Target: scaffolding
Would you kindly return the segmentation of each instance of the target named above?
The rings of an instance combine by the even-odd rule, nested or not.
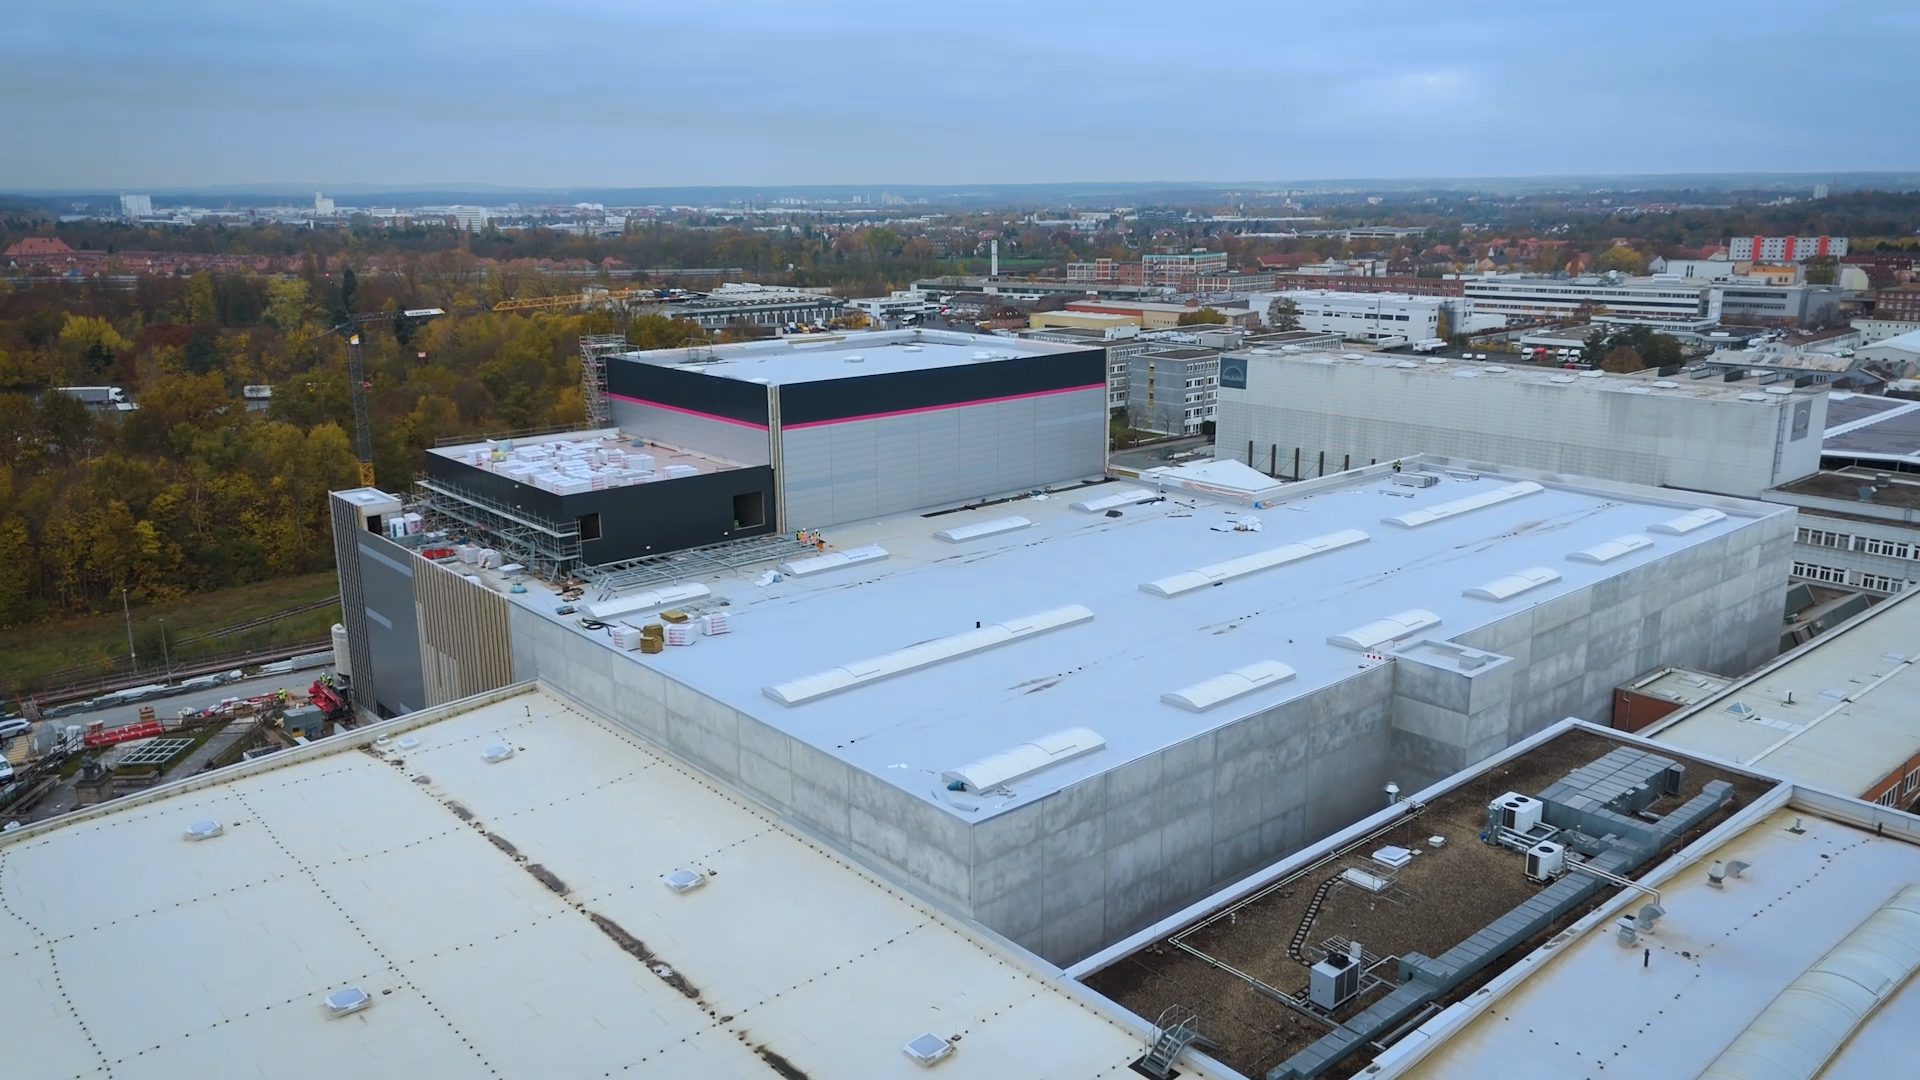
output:
[[[426,513],[434,519],[434,527],[453,533],[475,533],[541,578],[557,582],[574,572],[582,556],[577,522],[556,523],[516,507],[430,479],[416,481],[424,495],[422,503]]]
[[[800,541],[791,535],[781,534],[740,539],[673,552],[642,557],[578,569],[578,575],[598,590],[596,600],[610,599],[623,591],[666,582],[741,569],[753,565],[789,557],[817,553],[815,545]]]
[[[610,411],[607,393],[606,361],[608,356],[631,350],[630,346],[623,334],[582,335],[579,339],[583,396],[589,427],[606,427],[610,422]]]

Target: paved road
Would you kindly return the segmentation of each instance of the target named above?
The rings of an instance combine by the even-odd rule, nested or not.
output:
[[[187,707],[206,708],[228,697],[244,698],[269,693],[282,688],[301,694],[325,669],[311,670],[249,679],[213,688],[148,699],[142,702],[102,708],[83,713],[70,714],[57,718],[54,722],[67,725],[84,725],[94,720],[104,721],[104,726],[110,728],[138,721],[142,706],[153,706],[157,717],[163,719],[177,715],[179,710]]]

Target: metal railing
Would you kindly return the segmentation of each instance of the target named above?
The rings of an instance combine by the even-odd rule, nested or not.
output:
[[[787,533],[741,539],[674,552],[643,557],[579,569],[579,575],[599,590],[597,599],[608,599],[625,590],[691,577],[724,572],[792,556],[816,552],[814,545],[800,541]]]

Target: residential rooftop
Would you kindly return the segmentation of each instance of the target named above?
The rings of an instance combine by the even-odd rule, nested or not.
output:
[[[1781,788],[1738,822],[1740,827],[1714,838],[1647,878],[1666,913],[1651,931],[1638,932],[1633,947],[1622,947],[1609,923],[1599,923],[1514,970],[1505,985],[1491,986],[1457,1014],[1411,1036],[1371,1079],[1467,1080],[1508,1074],[1519,1061],[1534,1075],[1600,1079],[1617,1076],[1881,1076],[1910,1069],[1914,1032],[1920,1024],[1920,991],[1912,980],[1887,979],[1880,974],[1912,961],[1920,878],[1920,850],[1912,817]],[[1724,882],[1713,885],[1708,871],[1721,866]]]
[[[619,360],[650,363],[738,381],[781,385],[974,365],[991,361],[1055,355],[1075,351],[1075,347],[1038,340],[934,330],[900,330],[851,334],[829,340],[784,339],[621,354]]]
[[[545,690],[524,685],[334,738],[0,835],[0,1003],[13,1025],[7,1048],[9,1075],[95,1077],[524,1077],[631,1075],[722,1077],[911,1077],[925,1074],[902,1047],[927,1034],[943,1077],[1118,1077],[1142,1051],[1141,1032],[1018,950],[971,931],[650,747],[628,731]],[[363,991],[365,1007],[334,1017],[324,998],[349,987]],[[185,839],[200,821],[216,836]]]
[[[819,561],[791,560],[777,582],[760,566],[692,577],[691,615],[725,606],[732,632],[654,654],[619,651],[607,630],[586,630],[537,582],[509,600],[602,646],[972,822],[1330,685],[1385,659],[1365,643],[1453,637],[1787,510],[1735,499],[1599,482],[1540,482],[1532,474],[1467,472],[1438,459],[1408,458],[1425,489],[1384,465],[1290,486],[1286,499],[1267,503],[1215,501],[1171,485],[1162,496],[1151,479],[1094,484],[834,528]],[[948,790],[952,772],[1081,726],[1101,740],[997,793],[977,798]],[[1174,700],[1178,694],[1263,662],[1285,671],[1196,712]],[[602,622],[643,624],[658,618],[644,605],[597,608],[589,596],[581,611]],[[1485,590],[1536,567],[1544,570],[1520,594]]]
[[[1261,1077],[1379,1000],[1396,982],[1393,959],[1413,955],[1441,957],[1543,892],[1525,876],[1522,852],[1483,842],[1489,804],[1507,793],[1534,794],[1620,748],[1645,748],[1648,744],[1586,725],[1564,724],[1481,766],[1447,780],[1232,888],[1184,914],[1075,968],[1089,987],[1149,1019],[1174,1003],[1197,1011],[1203,1033],[1220,1045],[1210,1056],[1247,1077]],[[1267,990],[1307,1000],[1310,966],[1358,941],[1369,965],[1385,980],[1324,1017],[1283,1003]],[[1739,806],[1773,789],[1775,781],[1730,771],[1691,757],[1667,754],[1686,769],[1683,785],[1649,804],[1650,813],[1667,814],[1692,801],[1713,781],[1732,783]],[[1434,1003],[1433,1012],[1461,1000],[1617,893],[1611,886],[1553,921]],[[1363,1047],[1325,1075],[1352,1076],[1378,1053]],[[1691,842],[1725,819],[1725,811],[1682,833],[1669,852]],[[1389,867],[1377,854],[1402,865]]]
[[[1852,796],[1864,795],[1892,772],[1905,773],[1909,760],[1920,755],[1920,724],[1916,724],[1914,703],[1920,700],[1920,676],[1913,672],[1920,653],[1920,591],[1898,595],[1841,627],[1820,636],[1707,698],[1672,714],[1641,732],[1663,744],[1763,769],[1802,784]],[[1916,795],[1911,786],[1895,794],[1903,806]]]

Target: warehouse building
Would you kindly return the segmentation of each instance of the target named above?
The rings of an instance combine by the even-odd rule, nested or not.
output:
[[[1619,375],[1376,354],[1296,354],[1257,350],[1229,353],[1223,360],[1218,412],[1218,452],[1258,467],[1292,458],[1297,448],[1305,459],[1360,464],[1421,452],[1505,463],[1556,473],[1751,497],[1817,470],[1828,397],[1822,389],[1796,389],[1788,382],[1695,377],[1695,372]]]
[[[1210,1045],[1186,1050],[1180,1064],[1272,1080],[1603,1076],[1875,1076],[1907,1067],[1920,1006],[1908,980],[1920,962],[1920,819],[1808,785],[1569,720],[1475,768],[1397,800],[1338,836],[1246,878],[1203,902],[1069,969],[1069,974],[1142,1016],[1176,1018],[1201,1031]]]
[[[1684,752],[1703,754],[1778,774],[1793,781],[1910,812],[1920,800],[1920,729],[1913,724],[1914,702],[1920,701],[1920,676],[1913,671],[1920,658],[1920,594],[1907,594],[1873,607],[1842,625],[1648,726],[1641,734]]]
[[[1278,504],[1210,501],[1195,488],[1076,484],[987,506],[949,505],[834,528],[829,548],[737,563],[669,556],[568,602],[553,585],[481,566],[467,582],[421,552],[409,553],[414,580],[461,585],[484,606],[504,605],[511,678],[539,678],[930,897],[1055,962],[1074,960],[1367,813],[1388,781],[1411,789],[1477,760],[1569,713],[1604,714],[1615,685],[1662,662],[1739,672],[1774,654],[1792,514],[1766,504],[1415,458],[1289,487]],[[447,639],[431,665],[444,686],[473,666],[502,664],[502,642],[437,622],[441,602],[363,595],[343,604],[424,612],[413,632]]]
[[[522,685],[324,740],[1,834],[0,1003],[15,1026],[6,1046],[9,1076],[240,1077],[490,1080],[617,1075],[754,1078],[926,1076],[967,1078],[1120,1076],[1143,1051],[1146,1025],[1067,982],[1048,966],[899,888],[546,687]]]

